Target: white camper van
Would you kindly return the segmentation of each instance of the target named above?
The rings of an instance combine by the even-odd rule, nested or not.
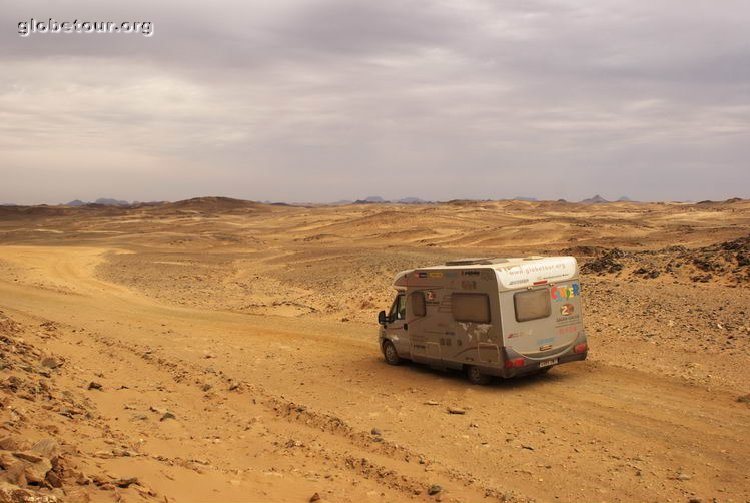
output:
[[[406,359],[440,368],[464,370],[471,382],[481,384],[489,382],[492,376],[510,377],[547,372],[555,365],[585,359],[589,350],[582,321],[581,298],[578,265],[574,257],[532,257],[512,259],[469,259],[449,262],[444,265],[405,271],[397,274],[393,285],[398,292],[389,313],[381,311],[379,316],[381,348],[387,363],[395,365]]]

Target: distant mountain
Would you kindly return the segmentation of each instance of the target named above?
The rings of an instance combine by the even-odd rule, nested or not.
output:
[[[130,202],[125,200],[119,200],[111,198],[99,198],[94,201],[95,204],[108,205],[121,206],[125,206],[130,204]]]
[[[538,201],[538,199],[534,197],[522,196],[517,196],[513,198],[514,200],[523,201],[528,201],[533,202]]]
[[[619,202],[633,202],[633,200],[627,196],[622,196],[616,200]]]
[[[355,204],[359,204],[380,203],[384,203],[389,202],[379,196],[368,196],[368,197],[354,201]]]
[[[398,203],[407,204],[424,204],[429,202],[417,197],[405,197],[403,198],[402,198],[397,201]]]
[[[581,201],[580,202],[584,204],[591,204],[606,203],[611,202],[598,194],[590,198],[585,199]]]
[[[329,204],[336,205],[343,205],[352,204],[353,202],[352,200],[342,199],[343,200],[338,200],[331,203]]]
[[[111,206],[127,206],[131,204],[129,201],[123,200],[119,200],[111,198],[98,198],[93,203],[80,200],[81,199],[75,199],[65,204],[71,206],[82,206],[88,204],[97,204]]]

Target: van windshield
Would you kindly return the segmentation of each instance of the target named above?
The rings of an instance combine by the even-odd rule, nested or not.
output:
[[[404,320],[406,317],[406,296],[403,294],[399,294],[394,301],[390,312],[390,316],[395,320]]]

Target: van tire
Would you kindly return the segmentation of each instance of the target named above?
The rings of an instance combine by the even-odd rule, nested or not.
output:
[[[390,341],[387,340],[383,342],[383,347],[382,347],[385,360],[389,365],[400,365],[402,362],[402,360],[398,354],[394,344]]]
[[[492,379],[490,375],[483,373],[478,367],[470,365],[466,367],[466,374],[467,378],[472,384],[481,385],[485,385],[490,383]]]

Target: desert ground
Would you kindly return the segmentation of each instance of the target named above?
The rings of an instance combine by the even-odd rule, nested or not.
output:
[[[418,205],[372,204],[304,207],[205,197],[172,203],[128,207],[0,206],[0,501],[210,501],[357,502],[434,501],[457,502],[595,501],[750,502],[750,201],[580,204],[559,202],[465,201]],[[571,254],[581,261],[585,324],[591,349],[587,361],[555,367],[548,375],[472,386],[462,376],[415,365],[387,366],[378,350],[376,313],[389,307],[394,293],[390,283],[397,271],[463,257],[497,257]]]

